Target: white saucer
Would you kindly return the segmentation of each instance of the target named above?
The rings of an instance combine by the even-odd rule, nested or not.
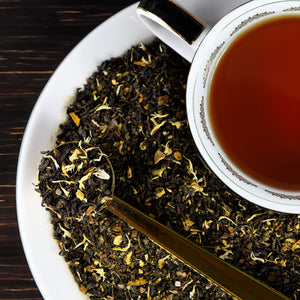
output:
[[[41,205],[41,200],[33,184],[37,184],[38,166],[42,156],[40,152],[54,148],[56,132],[59,125],[65,118],[65,109],[69,100],[74,94],[76,89],[83,86],[86,80],[96,69],[101,62],[112,57],[119,56],[134,45],[150,42],[154,37],[140,22],[137,18],[135,11],[137,4],[133,4],[110,18],[95,29],[78,44],[63,61],[51,77],[41,94],[33,110],[24,134],[19,156],[16,191],[17,197],[17,212],[20,234],[26,257],[34,279],[44,299],[48,300],[83,299],[88,299],[79,289],[63,258],[59,254],[59,248],[52,235],[52,229],[49,215]],[[201,14],[205,13],[208,22],[215,22],[224,14],[234,6],[247,1],[226,0],[226,7],[218,4],[221,0],[199,0],[198,3]],[[216,9],[212,11],[207,6],[207,2],[214,2]],[[189,7],[189,0],[184,3]]]

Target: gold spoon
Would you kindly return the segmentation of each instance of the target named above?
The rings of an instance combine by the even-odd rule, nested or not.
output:
[[[279,292],[226,262],[220,259],[203,248],[193,243],[127,203],[114,195],[115,181],[114,171],[111,163],[107,156],[99,148],[79,142],[73,142],[60,145],[50,152],[44,157],[50,157],[54,160],[55,152],[60,148],[65,146],[67,147],[65,151],[60,150],[68,161],[69,164],[75,161],[78,167],[80,161],[88,160],[88,152],[96,150],[98,154],[97,159],[93,159],[95,167],[91,168],[90,164],[86,164],[86,168],[80,169],[80,174],[86,174],[80,178],[86,177],[89,170],[99,177],[103,182],[110,181],[110,184],[105,184],[98,202],[102,205],[101,209],[106,209],[119,217],[145,235],[158,245],[187,265],[222,288],[234,297],[238,299],[251,300],[277,300],[290,299]]]
[[[230,264],[220,259],[206,250],[173,231],[130,205],[124,201],[113,195],[102,198],[104,202],[104,207],[148,237],[154,242],[171,254],[175,256],[181,261],[222,288],[230,294],[238,299],[251,300],[278,300],[289,299],[281,293],[236,268]]]

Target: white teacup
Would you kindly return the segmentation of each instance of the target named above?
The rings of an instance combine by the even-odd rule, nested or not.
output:
[[[194,140],[202,156],[213,171],[227,186],[246,199],[254,203],[269,209],[290,213],[300,213],[300,172],[292,178],[294,185],[292,189],[286,187],[276,186],[276,179],[273,184],[260,179],[254,175],[246,171],[232,157],[217,137],[209,110],[209,101],[212,97],[210,91],[216,70],[231,46],[236,41],[246,32],[255,32],[254,27],[283,18],[295,17],[296,22],[300,23],[300,0],[284,0],[254,0],[242,5],[228,13],[211,27],[204,22],[200,21],[172,0],[142,0],[137,10],[137,14],[144,24],[156,35],[189,61],[192,62],[187,85],[187,112],[189,124]],[[296,100],[300,100],[300,75],[296,75],[299,87]],[[300,68],[300,51],[299,56],[295,58],[295,68]],[[300,165],[300,146],[299,150],[299,159],[293,165]],[[300,128],[300,110],[299,113],[299,122],[293,125]],[[295,37],[295,41],[300,40],[300,32]],[[279,45],[283,52],[287,45]],[[192,6],[197,7],[197,0],[194,0]],[[283,57],[288,57],[290,52],[286,52]],[[280,167],[277,172],[285,172]],[[258,116],[253,116],[254,123]]]

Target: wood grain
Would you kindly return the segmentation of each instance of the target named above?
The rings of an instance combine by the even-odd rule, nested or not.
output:
[[[115,13],[135,2],[128,0],[80,0],[70,1],[62,0],[58,1],[18,0],[0,0],[0,117],[0,299],[43,299],[32,277],[23,252],[17,224],[16,209],[15,187],[17,163],[20,145],[27,122],[34,105],[42,89],[53,72],[68,53],[82,38],[98,25]]]

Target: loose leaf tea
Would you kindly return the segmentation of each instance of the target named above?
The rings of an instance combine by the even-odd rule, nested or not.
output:
[[[226,293],[170,255],[142,234],[102,208],[99,199],[107,194],[114,184],[114,194],[185,237],[204,247],[209,251],[288,296],[299,297],[300,247],[300,218],[296,215],[286,215],[266,210],[246,201],[227,188],[207,167],[193,142],[187,122],[185,104],[185,91],[189,64],[159,41],[147,46],[142,44],[127,51],[123,56],[104,61],[87,81],[83,88],[78,89],[74,100],[67,109],[67,119],[60,127],[60,132],[57,137],[57,146],[53,151],[46,152],[39,167],[39,191],[42,197],[42,204],[50,212],[55,236],[61,252],[81,290],[93,299],[232,299]],[[111,174],[112,166],[116,177],[112,181]]]

